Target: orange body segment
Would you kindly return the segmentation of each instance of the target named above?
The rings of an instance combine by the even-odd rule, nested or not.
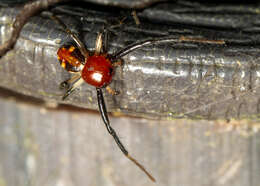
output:
[[[76,72],[80,71],[80,67],[82,63],[83,61],[84,63],[84,58],[80,53],[79,49],[71,45],[72,46],[65,46],[59,49],[57,53],[58,57],[59,62],[60,60],[60,65],[65,69],[70,72]]]

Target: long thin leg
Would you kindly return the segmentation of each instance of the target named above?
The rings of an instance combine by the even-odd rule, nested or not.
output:
[[[176,42],[176,44],[179,40],[176,38],[169,38],[171,39],[167,38],[165,39],[159,38],[161,39],[155,39],[147,40],[136,43],[134,43],[119,51],[115,53],[112,57],[112,61],[114,61],[126,55],[131,52],[144,46],[158,43],[163,42]]]
[[[104,123],[109,133],[114,139],[120,149],[128,159],[129,159],[139,167],[154,183],[155,181],[155,180],[152,176],[139,162],[129,155],[128,151],[125,148],[119,139],[116,133],[112,127],[111,127],[108,116],[107,112],[103,95],[102,91],[100,88],[96,88],[97,92],[98,105],[99,109],[100,112]]]
[[[72,87],[68,89],[62,98],[62,100],[64,100],[73,92],[85,81],[81,78],[80,78],[77,80],[76,81],[73,86],[70,86]]]
[[[66,80],[61,83],[60,84],[60,89],[69,89],[73,83],[74,84],[77,80],[78,81],[81,76],[81,74],[79,73],[75,73],[77,74],[74,74],[71,78]]]
[[[116,60],[118,61],[112,61],[112,66],[115,67],[122,66],[123,63],[121,59]]]
[[[102,33],[99,33],[96,40],[95,47],[95,54],[98,55],[102,52]]]
[[[105,27],[101,33],[98,33],[98,34],[95,45],[95,54],[98,55],[101,53],[107,53],[107,44],[108,40],[107,42],[108,38],[107,30]]]
[[[57,22],[57,23],[63,27],[63,28],[70,36],[74,41],[78,47],[82,55],[86,58],[88,58],[89,54],[89,52],[85,47],[85,46],[77,36],[76,34],[75,34],[68,28],[67,27],[57,16],[53,15],[51,15],[51,18]]]
[[[211,40],[200,38],[191,38],[182,36],[179,38],[164,38],[152,39],[143,41],[136,43],[134,43],[119,51],[115,53],[112,57],[112,61],[114,61],[122,57],[135,50],[145,46],[159,43],[168,42],[178,43],[181,42],[193,42],[211,44],[217,44],[221,45],[225,44],[225,41],[223,40]]]
[[[103,33],[103,53],[107,53],[108,51],[108,32],[107,28],[104,28]]]

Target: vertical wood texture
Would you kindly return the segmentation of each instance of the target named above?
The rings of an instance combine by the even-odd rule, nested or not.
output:
[[[90,111],[82,111],[62,109],[48,109],[36,104],[29,104],[0,96],[0,186],[15,186],[19,185],[50,186],[110,185],[136,185],[147,186],[153,185],[145,175],[127,159],[123,155],[107,132],[98,113]],[[166,186],[173,185],[192,186],[258,186],[260,182],[260,137],[259,133],[250,133],[251,129],[235,128],[235,124],[213,121],[199,121],[184,120],[162,121],[123,117],[111,117],[111,123],[132,155],[138,159],[157,178],[157,185]]]

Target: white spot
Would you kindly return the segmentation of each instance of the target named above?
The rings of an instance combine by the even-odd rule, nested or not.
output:
[[[56,182],[56,186],[65,186],[64,182],[62,181],[64,180],[59,180]]]
[[[93,79],[98,82],[101,82],[102,78],[102,74],[98,73],[93,73],[92,76]]]
[[[256,76],[259,77],[260,77],[260,72],[258,71],[256,71]]]
[[[32,175],[35,173],[36,169],[36,164],[35,157],[31,154],[29,154],[26,159],[26,165],[28,169],[29,174]]]
[[[241,74],[241,78],[244,78],[245,76],[245,71],[242,71]]]
[[[246,87],[244,86],[240,86],[240,91],[245,91],[246,89]]]

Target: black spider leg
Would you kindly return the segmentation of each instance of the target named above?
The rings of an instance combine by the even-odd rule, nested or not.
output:
[[[135,50],[143,47],[149,45],[165,42],[176,42],[174,43],[180,42],[178,38],[160,38],[156,39],[152,39],[143,41],[136,43],[134,43],[122,49],[117,52],[112,56],[112,60],[114,61],[121,58],[131,52]]]
[[[108,31],[106,27],[106,25],[103,30],[103,53],[107,53],[108,51]]]
[[[222,40],[211,40],[200,38],[191,38],[182,36],[178,38],[160,38],[147,40],[135,43],[132,44],[120,50],[113,55],[112,56],[112,60],[116,60],[122,57],[135,50],[145,46],[159,43],[168,42],[176,43],[185,42],[192,42],[208,44],[213,44],[224,45],[226,41]]]
[[[73,84],[77,82],[81,77],[81,74],[79,73],[74,74],[71,78],[70,78],[62,82],[61,82],[59,87],[60,89],[64,89],[68,90],[70,88],[72,88],[70,87],[74,85]]]
[[[68,89],[67,90],[65,94],[63,95],[62,100],[64,100],[73,92],[85,81],[80,77],[77,79],[76,79],[72,86]]]
[[[108,33],[109,29],[108,31],[107,26],[104,26],[104,27],[101,32],[102,42],[102,53],[104,54],[108,54]],[[118,95],[120,92],[119,91],[114,89],[108,85],[106,87],[107,92],[112,95]],[[113,66],[113,62],[112,60],[112,64]]]
[[[95,53],[99,55],[100,53],[103,54],[107,54],[108,48],[108,35],[107,28],[104,26],[102,30],[102,31],[99,32],[96,40]]]
[[[122,25],[122,23],[125,18],[124,19],[119,22],[120,23],[115,24],[107,22],[103,27],[102,32],[101,32],[103,36],[102,38],[103,42],[103,53],[108,53],[108,43],[109,37],[108,33],[111,32],[109,33],[113,33],[113,29],[116,29]]]
[[[85,46],[78,37],[75,33],[74,33],[68,28],[67,27],[58,17],[52,14],[51,17],[54,21],[55,21],[60,25],[61,25],[63,29],[68,33],[66,34],[69,34],[72,39],[73,39],[81,53],[85,58],[88,58],[89,56],[89,52],[86,48]]]
[[[155,180],[149,172],[139,163],[134,158],[130,156],[128,152],[125,148],[123,144],[122,144],[113,128],[111,127],[108,116],[104,99],[103,94],[101,88],[96,88],[97,92],[98,105],[99,109],[99,110],[101,114],[102,119],[109,133],[114,139],[118,146],[125,156],[139,167],[154,183],[155,181]]]

